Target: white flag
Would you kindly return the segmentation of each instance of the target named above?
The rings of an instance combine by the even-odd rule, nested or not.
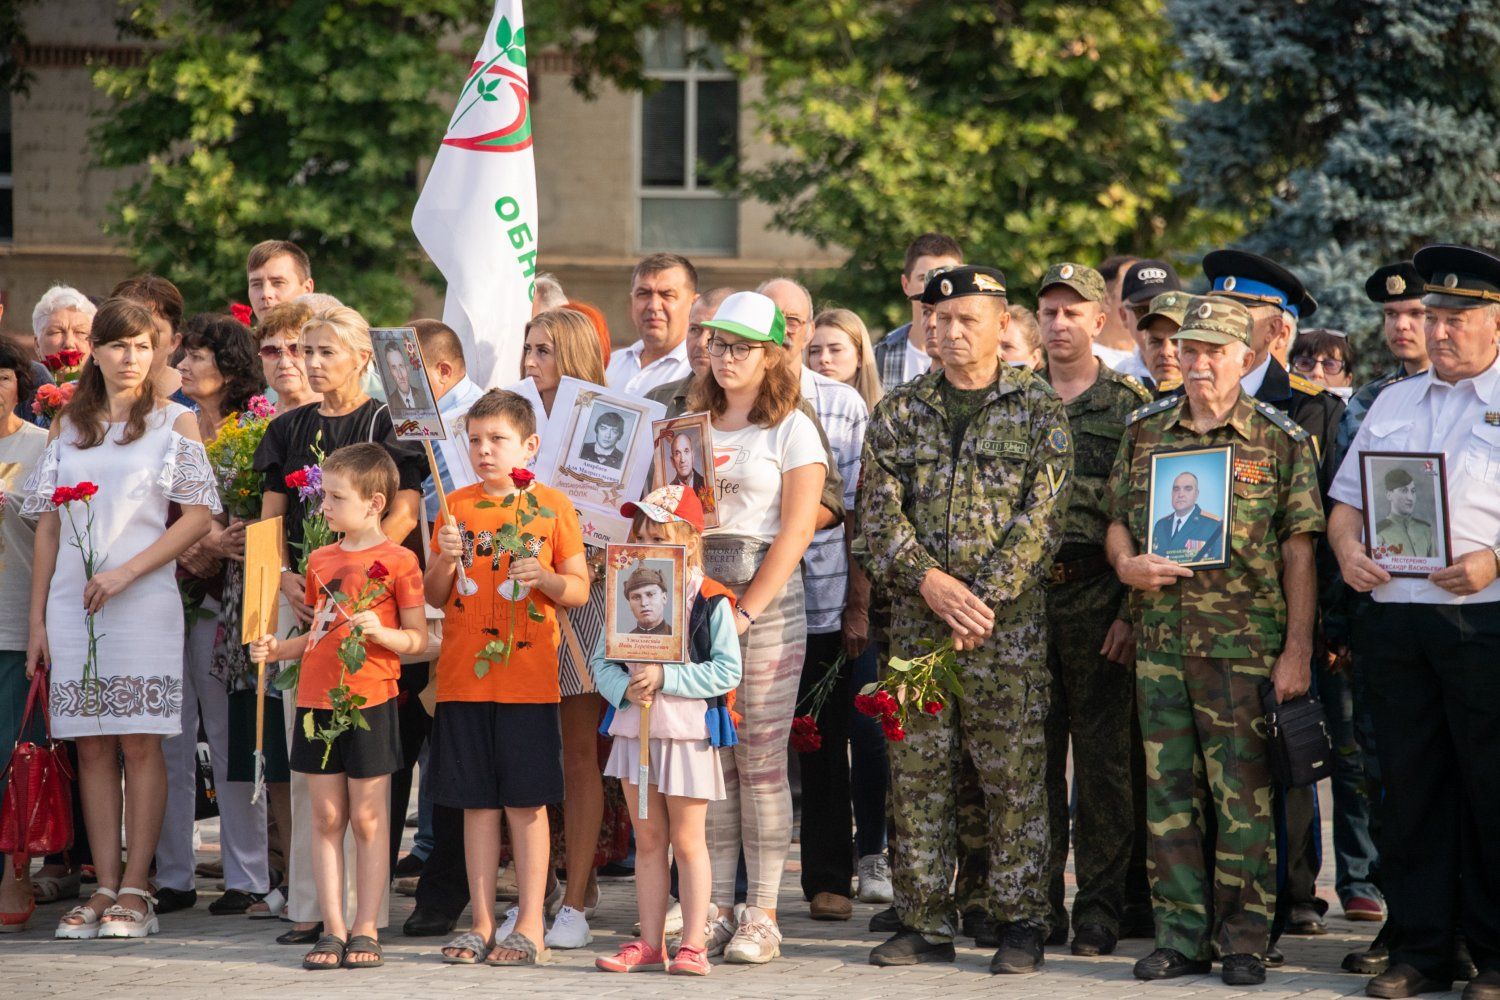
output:
[[[525,323],[529,320],[537,253],[537,203],[523,14],[520,0],[497,0],[492,20],[463,87],[412,217],[413,232],[448,282],[443,319],[462,339],[469,377],[482,387],[508,384],[518,379]]]

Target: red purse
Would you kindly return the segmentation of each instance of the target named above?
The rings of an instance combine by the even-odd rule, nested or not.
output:
[[[0,853],[11,854],[18,879],[32,855],[44,855],[64,851],[72,846],[73,832],[70,789],[73,778],[68,755],[63,745],[50,737],[46,671],[38,670],[33,676],[17,740],[5,770],[7,783],[0,807]],[[44,742],[39,744],[27,740],[33,715],[39,704],[42,713]]]

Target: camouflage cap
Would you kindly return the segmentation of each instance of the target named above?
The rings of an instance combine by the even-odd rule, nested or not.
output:
[[[1069,287],[1079,294],[1086,301],[1101,302],[1105,299],[1106,289],[1105,283],[1098,270],[1082,265],[1064,262],[1055,264],[1049,267],[1038,288],[1038,296],[1058,285]]]
[[[1195,297],[1187,303],[1183,323],[1172,340],[1191,340],[1217,344],[1240,343],[1248,345],[1253,322],[1248,309],[1238,301],[1220,296]]]
[[[1167,319],[1180,328],[1183,323],[1188,305],[1193,296],[1186,292],[1178,290],[1163,292],[1151,299],[1149,310],[1137,323],[1137,330],[1146,330],[1155,319]]]

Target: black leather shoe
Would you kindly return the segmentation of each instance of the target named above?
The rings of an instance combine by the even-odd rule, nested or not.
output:
[[[869,963],[879,967],[906,966],[927,963],[955,961],[955,950],[952,942],[938,943],[929,942],[917,931],[903,928],[888,940],[872,949],[869,955]]]
[[[1117,942],[1116,934],[1105,926],[1093,923],[1087,923],[1080,926],[1075,930],[1071,948],[1072,955],[1084,957],[1096,957],[1111,954],[1115,949]]]
[[[1389,952],[1387,947],[1377,941],[1367,949],[1348,953],[1340,964],[1343,970],[1351,973],[1374,976],[1386,971],[1389,965]]]
[[[1068,924],[1066,918],[1050,930],[1044,942],[1046,946],[1053,947],[1060,947],[1068,944]]]
[[[1452,982],[1429,978],[1413,966],[1402,963],[1390,967],[1384,972],[1370,980],[1366,988],[1366,995],[1384,1000],[1399,1000],[1426,992],[1444,992],[1450,988]]]
[[[425,862],[414,854],[408,853],[399,859],[392,870],[392,878],[400,878],[419,877],[422,873]]]
[[[1284,934],[1321,936],[1328,932],[1326,922],[1316,906],[1309,903],[1292,904],[1288,912]]]
[[[295,927],[278,936],[275,940],[278,945],[307,945],[317,943],[323,934],[323,922],[318,922],[312,928],[299,930]]]
[[[155,896],[157,901],[155,909],[158,915],[170,913],[194,907],[197,899],[196,889],[182,890],[162,887],[157,889]]]
[[[876,912],[871,916],[868,927],[869,931],[875,933],[894,933],[902,929],[900,919],[893,906]]]
[[[1268,968],[1279,968],[1283,966],[1285,962],[1284,955],[1275,944],[1271,944],[1268,948],[1263,957],[1263,964]]]
[[[1494,970],[1489,970],[1472,977],[1462,994],[1462,1000],[1500,1000],[1500,971]]]
[[[250,906],[264,898],[265,894],[261,893],[253,893],[236,889],[228,889],[220,897],[208,905],[208,913],[216,916],[225,915],[242,915],[246,913]]]
[[[423,907],[419,905],[413,911],[403,925],[404,936],[420,937],[443,936],[452,932],[457,922],[457,917],[449,917],[429,907]]]
[[[1030,974],[1040,972],[1045,962],[1043,949],[1044,935],[1041,928],[1027,923],[1012,923],[1002,927],[1000,946],[992,958],[989,968],[992,974]]]
[[[1192,975],[1204,975],[1211,971],[1211,962],[1207,960],[1191,960],[1175,949],[1159,948],[1147,956],[1137,961],[1133,968],[1133,973],[1136,978],[1148,981],[1171,979]]]
[[[1221,965],[1221,977],[1224,985],[1241,986],[1264,984],[1266,977],[1266,968],[1261,959],[1255,955],[1242,953],[1224,956]]]

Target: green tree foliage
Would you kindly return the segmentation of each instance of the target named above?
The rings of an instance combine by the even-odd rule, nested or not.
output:
[[[420,158],[431,155],[449,117],[446,96],[456,92],[467,68],[463,58],[439,50],[439,40],[459,28],[481,30],[490,8],[478,0],[278,0],[262,4],[225,0],[136,0],[127,4],[122,28],[152,46],[152,56],[138,67],[113,67],[96,70],[95,83],[115,100],[93,133],[95,156],[104,167],[144,167],[144,176],[118,195],[106,230],[123,238],[137,266],[171,275],[193,308],[214,308],[245,295],[244,262],[247,249],[263,238],[287,238],[301,244],[311,255],[317,285],[381,323],[406,320],[411,300],[406,280],[421,255],[409,223],[417,192],[415,169]]]
[[[1209,95],[1186,108],[1182,121],[1184,190],[1201,203],[1250,216],[1245,246],[1280,259],[1296,270],[1321,303],[1311,323],[1361,332],[1360,343],[1372,360],[1384,359],[1378,339],[1379,311],[1363,295],[1363,281],[1375,267],[1410,255],[1424,243],[1438,241],[1500,247],[1500,121],[1494,53],[1500,42],[1500,3],[1490,0],[1373,0],[1353,4],[1336,0],[1274,0],[1236,8],[1233,18],[1215,0],[1168,0],[1185,62]]]
[[[1230,234],[1229,215],[1209,217],[1175,194],[1177,154],[1170,130],[1174,101],[1187,96],[1186,77],[1177,72],[1161,0],[1102,0],[1070,3],[979,0],[692,0],[670,7],[647,0],[550,0],[532,7],[534,22],[576,59],[575,84],[587,90],[601,76],[627,87],[642,85],[637,33],[678,16],[736,54],[736,66],[763,75],[765,90],[753,106],[763,131],[783,152],[773,163],[737,174],[741,190],[770,204],[779,227],[851,253],[847,263],[820,285],[823,293],[864,310],[867,318],[900,321],[905,310],[892,293],[905,243],[927,229],[957,235],[970,259],[1000,265],[1024,299],[1051,260],[1071,259],[1094,263],[1115,252],[1166,253]]]

